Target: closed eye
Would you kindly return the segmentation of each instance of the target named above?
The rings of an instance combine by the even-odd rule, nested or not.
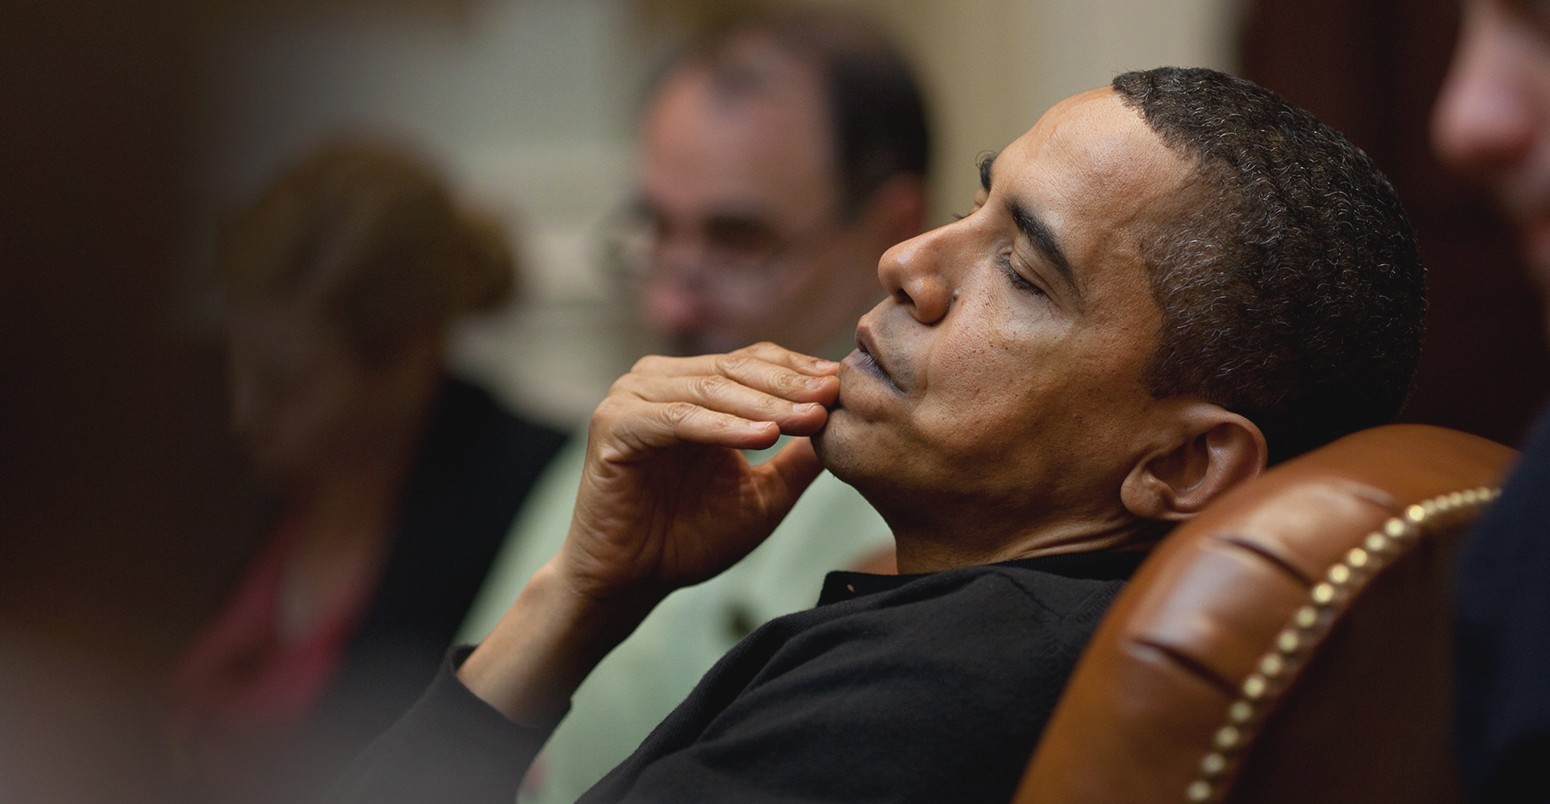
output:
[[[1012,286],[1019,291],[1041,297],[1047,297],[1047,293],[1039,286],[1017,271],[1012,265],[1010,253],[1004,253],[997,258],[997,266],[1005,275]]]

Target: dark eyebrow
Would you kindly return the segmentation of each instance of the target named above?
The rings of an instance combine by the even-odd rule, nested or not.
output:
[[[1033,212],[1015,199],[1008,199],[1007,206],[1018,229],[1026,236],[1045,259],[1050,263],[1080,301],[1080,288],[1068,260],[1047,225]]]
[[[1045,260],[1051,264],[1075,297],[1077,302],[1081,302],[1081,290],[1070,264],[1049,227],[1030,209],[1015,199],[1008,199],[1007,206],[1016,226],[1031,242]],[[997,153],[988,153],[981,157],[978,164],[982,188],[989,193],[993,180],[993,167]]]

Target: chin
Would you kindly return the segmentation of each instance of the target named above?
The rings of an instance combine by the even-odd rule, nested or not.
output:
[[[847,415],[842,409],[832,410],[824,428],[810,438],[821,463],[829,472],[848,484],[855,486],[857,480],[864,480],[867,476],[864,454],[857,447],[854,431],[848,426]]]
[[[829,468],[831,464],[830,456],[831,430],[829,424],[833,422],[834,411],[831,411],[829,420],[825,423],[824,427],[810,437],[811,442],[818,457],[825,468]]]

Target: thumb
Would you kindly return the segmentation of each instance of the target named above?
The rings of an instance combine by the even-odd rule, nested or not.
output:
[[[822,470],[823,466],[808,437],[794,438],[771,458],[758,466],[756,470],[765,473],[764,483],[770,510],[785,513]]]

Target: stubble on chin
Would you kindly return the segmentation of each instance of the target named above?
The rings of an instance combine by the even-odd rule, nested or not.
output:
[[[877,474],[876,467],[869,465],[866,453],[855,440],[859,434],[851,427],[856,423],[844,421],[847,414],[842,408],[831,411],[829,419],[822,430],[811,437],[814,450],[822,466],[841,481],[860,490],[871,485],[870,480]]]

